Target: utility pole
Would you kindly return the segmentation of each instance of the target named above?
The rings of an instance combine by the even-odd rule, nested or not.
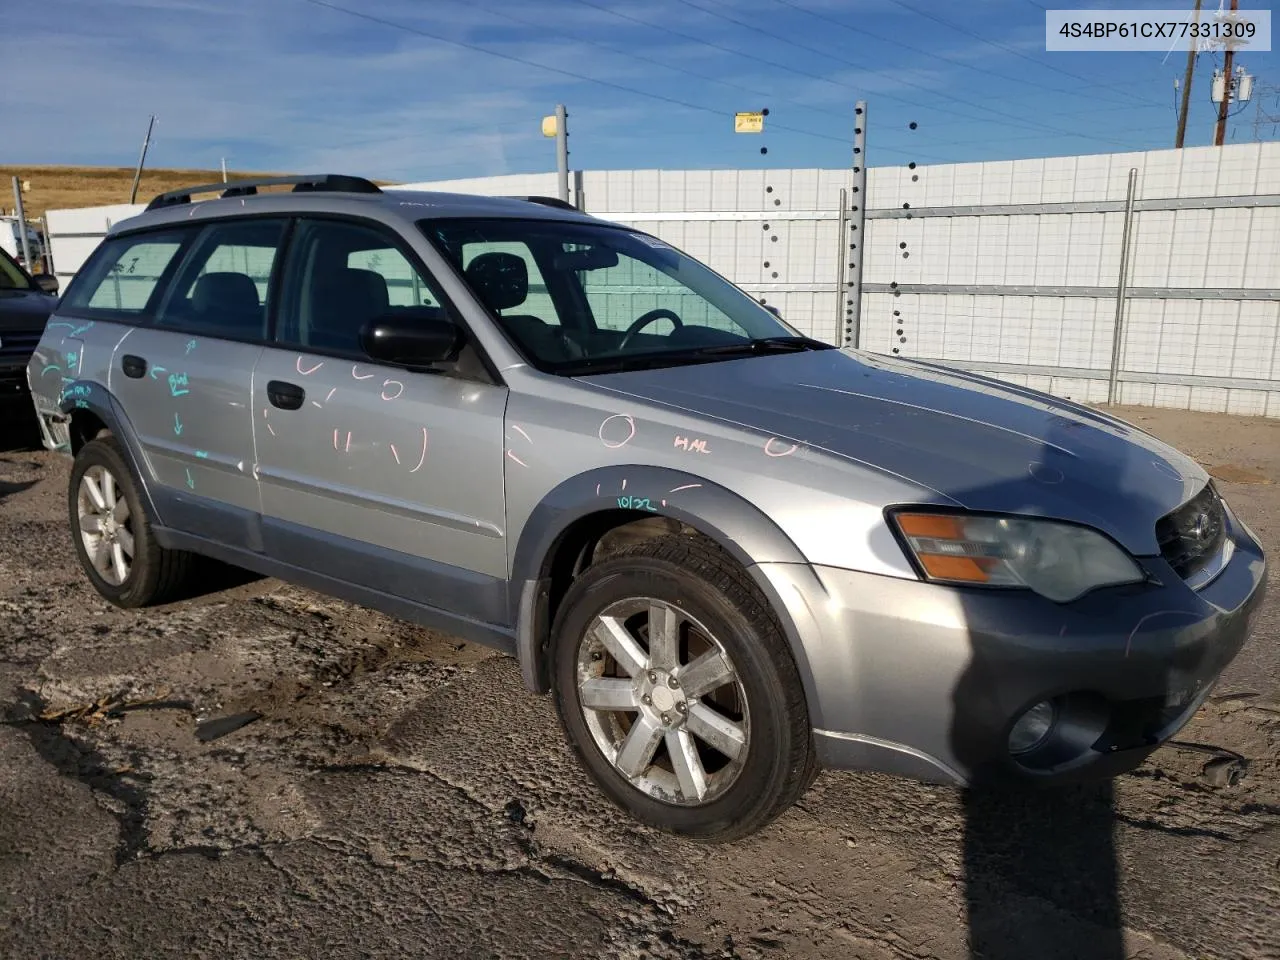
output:
[[[549,138],[554,137],[556,141],[558,184],[559,199],[570,203],[567,138],[567,113],[565,105],[559,103],[554,115],[543,117],[541,128],[543,135]]]
[[[1190,42],[1184,79],[1177,129],[1175,147],[1179,149],[1183,148],[1189,109],[1190,95],[1197,53],[1197,41],[1193,37]],[[1202,0],[1196,0],[1195,7],[1196,22],[1199,23]]]
[[[140,156],[133,181],[130,198],[130,204],[136,203],[137,194],[141,175],[150,141],[155,120],[155,116],[151,115],[149,121]]]
[[[1234,45],[1228,41],[1224,61],[1224,85],[1223,96],[1219,106],[1214,142],[1215,147],[1223,145],[1225,139],[1226,127],[1232,95],[1233,81],[1232,72],[1234,52]],[[1233,14],[1238,10],[1238,0],[1231,0],[1230,8]]]

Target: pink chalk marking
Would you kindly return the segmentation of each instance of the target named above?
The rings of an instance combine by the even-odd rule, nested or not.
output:
[[[799,446],[798,444],[791,444],[790,448],[779,452],[772,452],[771,447],[775,442],[779,442],[779,438],[775,437],[771,437],[766,442],[763,448],[765,455],[772,457],[784,457],[795,453]]]
[[[389,444],[390,449],[398,466],[401,462],[398,453],[394,444]]]
[[[303,358],[299,356],[296,361],[295,366],[299,374],[304,376],[309,375],[317,371],[323,366],[323,361],[319,362],[314,366],[309,369],[305,370],[302,367],[302,362]]]
[[[521,466],[527,468],[528,465],[526,464],[515,455],[513,451],[509,450],[508,449],[507,454],[508,458],[512,460]]]
[[[263,415],[265,421],[268,417],[268,408],[263,408]]]
[[[266,424],[267,428],[273,437],[276,436],[275,432],[273,428],[269,422]]]
[[[512,423],[511,429],[519,433],[527,441],[531,443],[531,439],[525,430],[518,425]]]
[[[352,373],[353,378],[360,380],[365,380],[370,379],[376,376],[376,374],[372,373],[362,376],[357,374],[356,372],[358,365],[353,364]]]
[[[345,447],[344,452],[349,452],[351,443],[351,439],[352,435],[350,431],[348,431],[347,434]]]
[[[622,490],[625,490],[627,485],[627,481],[625,478],[622,482]]]
[[[596,496],[600,495],[601,487],[602,486],[598,483],[596,487]]]
[[[667,502],[665,499],[661,500],[661,504],[664,508],[665,507],[667,506]]]
[[[326,397],[325,403],[328,402],[332,397],[336,391],[337,387],[333,387],[329,392]]]
[[[422,428],[423,441],[422,450],[419,462],[415,467],[410,470],[410,474],[416,472],[424,465],[427,450],[428,440],[428,436],[427,427]]]
[[[338,450],[338,435],[339,431],[335,427],[333,434],[333,446],[335,450]]]
[[[382,399],[388,401],[398,399],[403,393],[405,388],[403,383],[396,380],[389,379],[384,382],[381,394]],[[388,389],[391,384],[399,388],[397,392],[392,396],[388,396]]]
[[[320,408],[323,406],[318,402],[313,400],[311,403],[318,408]]]
[[[689,484],[676,487],[669,491],[669,493],[673,493],[696,488],[700,488],[702,485],[698,483]]]
[[[629,415],[616,414],[605,418],[600,425],[598,432],[599,438],[606,448],[615,449],[623,447],[635,436],[636,430],[634,419]],[[627,437],[619,442],[611,442],[605,439],[605,430],[610,421],[620,419],[625,421],[629,428],[629,433]]]

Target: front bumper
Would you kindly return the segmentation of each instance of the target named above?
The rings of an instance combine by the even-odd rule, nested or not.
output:
[[[1216,579],[1196,592],[1159,558],[1141,560],[1156,583],[1098,590],[1074,602],[1060,605],[1029,592],[958,588],[830,568],[788,564],[758,565],[766,590],[785,613],[804,679],[820,762],[830,768],[874,770],[933,781],[969,784],[1009,778],[1047,782],[1115,776],[1138,765],[1189,720],[1247,639],[1263,601],[1266,577],[1264,553],[1256,539],[1228,510],[1227,523],[1236,551]],[[1024,710],[1047,699],[1058,702],[1057,730],[1042,747],[1014,759],[1008,748],[1010,730]]]
[[[20,362],[0,358],[0,398],[11,396],[24,396],[29,394],[27,375],[27,365],[25,360]]]

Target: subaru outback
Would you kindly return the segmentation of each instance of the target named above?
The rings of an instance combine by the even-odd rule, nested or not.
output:
[[[600,790],[642,823],[721,841],[754,832],[797,800],[821,768],[863,769],[952,784],[1039,783],[1110,777],[1135,767],[1188,721],[1247,638],[1263,597],[1264,551],[1197,463],[1127,423],[1084,405],[932,363],[838,348],[803,334],[711,269],[655,236],[590,217],[561,202],[382,189],[361,178],[327,175],[201,186],[158,196],[139,217],[115,225],[68,287],[27,371],[46,446],[74,457],[67,502],[75,549],[89,581],[112,604],[136,608],[176,597],[200,554],[493,646],[515,657],[528,690],[552,694],[566,737]]]

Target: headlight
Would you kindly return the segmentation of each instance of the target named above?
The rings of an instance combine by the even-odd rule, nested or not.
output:
[[[1028,588],[1056,602],[1069,602],[1097,587],[1140,582],[1146,577],[1133,558],[1100,532],[1072,524],[1010,516],[990,516],[904,511],[891,514],[904,540],[929,580],[974,585]]]

